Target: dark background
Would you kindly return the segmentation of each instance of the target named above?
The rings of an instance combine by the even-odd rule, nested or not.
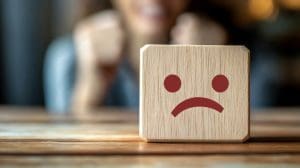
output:
[[[192,5],[192,9],[216,21],[225,27],[229,35],[229,44],[239,44],[246,45],[251,51],[252,60],[251,85],[251,99],[253,107],[286,106],[300,106],[300,1],[294,0],[252,0],[220,1],[216,0],[210,1],[204,0]],[[91,14],[106,8],[110,8],[109,2],[100,0],[0,0],[0,103],[5,105],[40,106],[44,105],[43,86],[43,64],[45,53],[50,42],[56,38],[63,35],[72,33],[73,28],[77,21]]]

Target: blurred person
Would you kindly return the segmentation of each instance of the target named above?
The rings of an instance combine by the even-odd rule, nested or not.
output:
[[[203,16],[192,13],[188,10],[193,3],[193,0],[111,0],[112,5],[115,9],[100,12],[81,21],[75,28],[74,32],[71,37],[63,37],[56,40],[51,44],[48,50],[45,63],[45,85],[46,105],[49,110],[55,112],[63,112],[72,111],[81,113],[98,106],[107,106],[138,107],[139,97],[138,81],[139,63],[139,49],[146,44],[225,44],[227,37],[224,28],[215,22]]]

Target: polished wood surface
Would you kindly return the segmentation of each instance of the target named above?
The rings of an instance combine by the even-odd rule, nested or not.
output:
[[[65,115],[54,114],[48,113],[41,108],[26,108],[0,107],[0,165],[5,165],[11,167],[16,167],[25,165],[32,167],[62,165],[62,167],[81,167],[88,166],[117,167],[121,166],[130,167],[136,166],[155,167],[181,167],[186,164],[192,167],[206,166],[249,167],[253,166],[268,167],[300,167],[300,109],[268,109],[257,111],[252,111],[251,116],[250,139],[244,143],[145,143],[138,135],[138,128],[137,113],[130,110],[105,108],[74,116],[69,114]]]
[[[298,168],[300,163],[300,155],[279,155],[274,154],[270,155],[200,155],[187,155],[179,156],[175,155],[167,156],[157,156],[153,155],[149,156],[115,156],[117,155],[109,156],[54,156],[50,155],[44,156],[0,156],[0,163],[2,167],[47,167],[51,168],[56,167],[63,167],[61,168],[70,167],[95,167],[112,168],[121,167],[154,168],[152,167],[164,168],[168,167],[173,168],[178,168],[193,167],[197,168],[201,167],[218,168],[288,168]]]

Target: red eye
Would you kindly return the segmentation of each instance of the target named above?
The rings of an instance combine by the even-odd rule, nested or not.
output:
[[[218,75],[214,77],[212,81],[212,86],[215,91],[220,92],[225,92],[223,91],[227,90],[228,86],[229,86],[229,82],[226,76],[222,75]]]
[[[165,79],[164,82],[164,86],[167,91],[171,92],[175,92],[179,90],[181,86],[181,81],[179,77],[177,75],[171,74],[172,75],[168,75]]]

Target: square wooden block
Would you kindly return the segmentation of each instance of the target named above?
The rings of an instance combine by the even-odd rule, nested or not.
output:
[[[141,137],[150,142],[184,142],[189,141],[212,142],[242,142],[248,139],[249,134],[249,50],[243,46],[217,46],[187,45],[146,45],[141,49],[140,76],[140,104],[139,133]]]

